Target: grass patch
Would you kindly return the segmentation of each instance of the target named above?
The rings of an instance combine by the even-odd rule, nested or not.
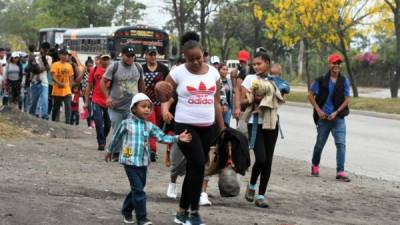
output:
[[[0,116],[0,138],[8,138],[20,136],[22,134],[22,130],[14,126],[7,122],[4,118]]]
[[[385,113],[389,113],[400,114],[400,98],[384,98],[386,99],[370,98],[363,97],[353,98],[353,96],[350,100],[350,109],[362,110],[380,112]],[[308,93],[302,92],[291,92],[287,97],[287,101],[297,102],[308,103],[307,94]]]

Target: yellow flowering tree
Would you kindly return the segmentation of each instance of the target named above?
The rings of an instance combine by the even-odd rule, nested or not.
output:
[[[367,0],[332,0],[328,1],[322,0],[272,0],[272,10],[262,10],[262,17],[257,10],[258,17],[265,21],[265,26],[268,28],[267,37],[271,38],[273,37],[278,39],[286,46],[291,46],[303,41],[305,48],[305,58],[307,81],[310,82],[308,70],[308,60],[307,49],[312,46],[320,48],[324,45],[331,45],[343,55],[350,81],[351,82],[354,96],[358,97],[358,89],[351,68],[351,61],[348,55],[348,50],[351,42],[355,36],[360,34],[360,26],[372,15],[381,9]]]

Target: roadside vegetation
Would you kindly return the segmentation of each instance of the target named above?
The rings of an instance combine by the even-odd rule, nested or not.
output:
[[[400,114],[400,98],[390,98],[382,99],[362,97],[359,97],[355,98],[351,98],[350,103],[350,109],[362,110],[379,112],[386,113]],[[307,94],[308,93],[302,92],[291,92],[287,97],[287,101],[297,102],[304,103],[308,103]]]

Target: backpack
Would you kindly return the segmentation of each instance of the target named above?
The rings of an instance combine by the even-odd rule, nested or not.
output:
[[[269,76],[268,79],[274,82],[274,83],[277,87],[281,93],[282,94],[289,94],[290,92],[290,85],[283,79],[279,77],[275,77]]]
[[[111,79],[109,88],[111,89],[113,84],[114,78],[114,76],[117,71],[119,66],[119,62],[114,62],[113,64],[112,75],[112,79]],[[139,63],[135,62],[134,62],[136,67],[138,70],[141,77],[143,77],[143,72],[144,74],[142,66]]]

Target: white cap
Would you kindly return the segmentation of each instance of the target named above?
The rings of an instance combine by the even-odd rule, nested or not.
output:
[[[213,64],[214,64],[218,63],[219,65],[220,61],[220,60],[218,56],[212,56],[210,59],[210,63]]]
[[[133,106],[137,103],[141,101],[143,101],[147,100],[151,102],[152,102],[148,96],[142,93],[139,93],[135,95],[132,99],[132,101],[130,106],[131,110]]]
[[[16,57],[20,57],[20,53],[18,52],[12,52],[11,57],[16,58]]]

